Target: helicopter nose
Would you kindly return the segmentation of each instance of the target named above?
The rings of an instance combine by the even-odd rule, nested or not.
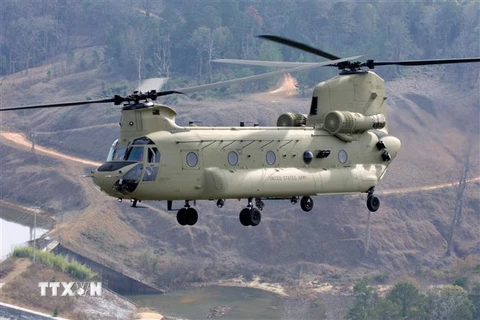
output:
[[[91,172],[93,180],[94,183],[103,190],[104,188],[104,174],[101,173],[96,170],[95,170],[91,171]]]
[[[120,174],[113,172],[113,175],[112,172],[98,171],[98,169],[92,172],[93,179],[93,182],[103,191],[107,193],[109,193],[110,189],[112,189],[113,183],[117,180],[120,175]]]
[[[113,193],[115,193],[114,188],[115,183],[120,179],[122,175],[136,165],[136,163],[121,161],[123,162],[109,162],[105,163],[98,168],[92,172],[93,181],[100,189],[108,194],[114,196],[118,195]]]

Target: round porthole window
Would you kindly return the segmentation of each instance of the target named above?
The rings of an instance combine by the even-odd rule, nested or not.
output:
[[[310,151],[308,150],[303,153],[303,159],[306,164],[309,164],[313,159],[313,153]]]
[[[271,165],[275,164],[276,160],[276,156],[274,152],[272,151],[268,151],[266,154],[266,160],[269,165]]]
[[[198,157],[196,153],[194,152],[189,152],[187,155],[186,159],[187,163],[190,167],[195,167],[198,163]]]
[[[341,164],[345,164],[346,163],[348,159],[348,155],[346,151],[342,149],[342,150],[339,151],[338,155],[338,159]]]
[[[231,151],[230,153],[229,151],[228,158],[228,163],[232,166],[233,166],[237,165],[238,161],[238,155],[235,151]]]

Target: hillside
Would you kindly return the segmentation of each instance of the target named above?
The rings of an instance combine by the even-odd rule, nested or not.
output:
[[[52,292],[48,288],[45,293],[48,298],[39,298],[39,292],[38,282],[48,280],[62,282],[74,282],[79,283],[77,279],[68,274],[37,260],[35,264],[28,258],[23,258],[11,257],[7,260],[2,262],[2,274],[0,274],[0,278],[5,284],[1,289],[0,295],[2,302],[5,302],[33,310],[42,312],[48,315],[56,315],[63,318],[74,319],[87,319],[91,318],[102,319],[115,319],[131,317],[135,309],[133,304],[124,300],[107,290],[102,290],[102,296],[98,297],[80,296],[62,297],[63,291],[62,286],[58,290],[57,297],[51,296]],[[75,286],[71,289],[74,293]]]
[[[119,203],[99,192],[88,178],[79,178],[91,169],[79,164],[34,153],[2,139],[0,143],[2,199],[27,206],[35,205],[60,218],[53,235],[81,253],[166,287],[172,287],[189,282],[256,274],[277,281],[288,281],[310,275],[326,280],[349,280],[367,273],[387,272],[396,275],[421,265],[434,269],[445,267],[449,260],[444,257],[446,241],[455,203],[454,189],[446,188],[431,192],[421,192],[381,196],[382,206],[379,212],[371,215],[369,250],[365,255],[365,236],[368,212],[364,205],[365,195],[317,197],[314,210],[307,215],[287,201],[268,202],[260,226],[246,229],[238,221],[238,213],[245,203],[229,200],[223,209],[219,209],[211,202],[198,202],[200,217],[196,227],[184,228],[177,224],[174,212],[166,212],[164,203],[147,203],[145,208],[133,209],[126,203]],[[479,153],[478,114],[480,107],[478,85],[460,87],[444,78],[440,70],[426,74],[423,69],[417,69],[404,77],[388,83],[389,131],[402,140],[402,150],[377,190],[385,190],[450,182],[456,180],[468,136],[477,162]],[[1,130],[37,133],[37,143],[71,155],[101,161],[118,133],[119,112],[113,105],[1,113]],[[237,125],[239,121],[257,122],[263,125],[273,125],[281,112],[308,110],[309,98],[282,98],[277,96],[240,94],[228,100],[214,100],[204,93],[201,99],[183,98],[167,99],[179,113],[177,123],[184,124],[191,120],[201,121],[202,125]],[[28,77],[23,73],[6,77],[2,85],[3,92],[12,92],[3,99],[3,106],[21,103],[35,103],[77,100],[98,95],[106,87],[114,88],[124,81],[99,69],[93,69],[85,72],[66,74],[53,79]],[[456,231],[455,254],[462,257],[479,252],[480,211],[478,205],[479,183],[469,186],[464,205],[463,221]],[[480,176],[477,166],[472,176]],[[41,73],[50,68],[43,65]]]

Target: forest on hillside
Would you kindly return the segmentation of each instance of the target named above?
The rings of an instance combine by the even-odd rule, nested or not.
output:
[[[263,1],[241,0],[122,0],[83,1],[73,0],[26,0],[18,1],[8,0],[1,3],[0,38],[0,75],[7,75],[49,62],[60,54],[66,54],[72,61],[74,49],[98,46],[92,58],[75,61],[76,68],[80,71],[102,66],[107,71],[118,73],[130,80],[158,77],[173,77],[177,84],[188,85],[211,82],[266,71],[252,67],[225,68],[225,66],[212,63],[213,58],[226,58],[297,61],[322,61],[312,54],[255,38],[260,34],[275,34],[300,41],[340,56],[364,55],[365,59],[374,58],[378,60],[425,59],[480,56],[480,1],[474,0],[405,2],[399,1],[386,2],[363,1],[359,3],[311,0],[306,1],[294,0]],[[478,82],[478,69],[463,65],[450,70],[470,83]],[[302,85],[310,85],[318,81],[318,72],[309,71],[298,76]],[[398,76],[400,71],[393,67],[382,68],[382,75],[388,79]]]

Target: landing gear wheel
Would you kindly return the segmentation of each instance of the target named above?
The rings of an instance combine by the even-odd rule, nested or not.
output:
[[[195,225],[198,220],[198,215],[197,211],[193,208],[192,209],[191,207],[186,209],[186,224],[190,226],[191,226]]]
[[[249,221],[251,226],[257,226],[261,221],[261,214],[259,210],[255,208],[251,208],[249,212]]]
[[[380,205],[380,201],[378,197],[372,194],[373,195],[369,195],[367,199],[367,206],[368,210],[372,212],[376,212],[379,209]]]
[[[314,203],[312,198],[308,196],[304,196],[301,198],[300,205],[303,211],[308,212],[309,212],[313,209]]]
[[[245,208],[240,212],[239,217],[239,219],[242,225],[245,226],[251,226],[249,216],[251,208]]]
[[[225,200],[223,199],[218,199],[216,204],[218,208],[222,208],[224,206],[225,202]]]
[[[187,208],[182,208],[178,210],[177,215],[177,221],[180,225],[184,226],[187,225]]]
[[[240,212],[239,217],[241,224],[245,226],[257,226],[261,221],[261,214],[259,210],[255,208],[247,208],[249,207],[245,208]]]

